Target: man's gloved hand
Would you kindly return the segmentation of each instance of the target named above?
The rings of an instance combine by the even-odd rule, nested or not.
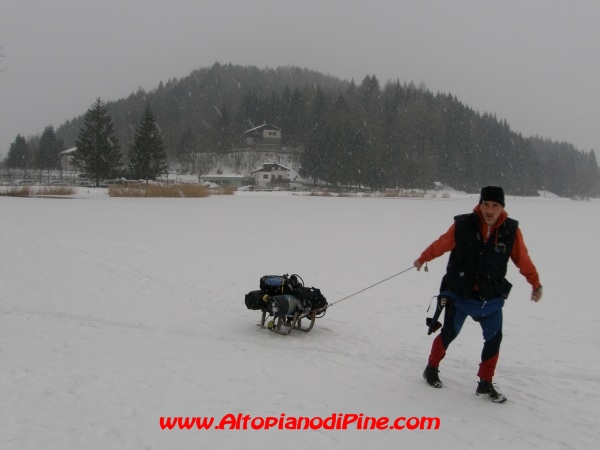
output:
[[[532,290],[531,296],[531,300],[535,302],[539,302],[541,300],[543,292],[543,289],[541,285],[538,289]]]

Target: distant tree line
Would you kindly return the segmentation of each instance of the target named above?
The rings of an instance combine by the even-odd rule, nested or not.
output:
[[[152,133],[160,135],[168,163],[178,162],[193,171],[198,153],[228,153],[240,147],[243,132],[265,122],[282,128],[283,146],[302,148],[301,164],[303,176],[332,185],[373,188],[431,188],[438,182],[469,192],[477,192],[484,184],[500,184],[512,195],[535,195],[543,189],[565,196],[595,196],[600,194],[600,175],[594,151],[583,152],[566,143],[553,142],[537,137],[525,137],[512,131],[506,120],[500,120],[492,114],[474,111],[450,94],[435,93],[412,83],[388,82],[382,87],[376,76],[366,76],[359,85],[310,70],[293,67],[262,69],[215,63],[211,68],[198,69],[185,78],[169,80],[150,92],[140,89],[125,99],[105,104],[106,111],[114,123],[115,140],[134,148],[141,119],[146,110],[153,112],[156,129]],[[85,124],[85,117],[78,117],[57,128],[56,135],[72,147]],[[135,152],[128,152],[121,163],[127,167],[136,157]]]
[[[129,147],[127,168],[123,168],[123,156],[120,144],[115,132],[112,118],[108,113],[104,102],[98,98],[85,114],[75,142],[77,151],[73,153],[71,164],[78,168],[83,174],[98,185],[103,180],[123,176],[128,178],[148,181],[153,180],[167,172],[167,157],[161,135],[150,107],[146,106],[135,132],[134,140]],[[47,127],[41,137],[36,151],[32,151],[24,138],[19,135],[11,145],[5,163],[8,168],[26,171],[33,170],[46,171],[49,179],[49,171],[60,169],[59,155],[63,147],[62,142],[57,139],[53,127]]]
[[[62,151],[64,146],[62,140],[57,138],[54,128],[48,125],[44,130],[41,137],[32,139],[28,142],[23,136],[18,135],[10,146],[7,156],[4,161],[4,165],[8,168],[17,169],[27,172],[37,170],[42,178],[45,171],[47,173],[60,167],[59,153]]]

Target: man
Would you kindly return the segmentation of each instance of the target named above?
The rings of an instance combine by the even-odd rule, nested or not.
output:
[[[451,227],[427,248],[413,264],[419,270],[426,263],[450,251],[446,272],[442,280],[438,302],[438,307],[445,305],[444,322],[441,332],[434,340],[423,377],[430,386],[441,388],[442,384],[438,375],[438,367],[452,341],[456,338],[468,316],[479,322],[483,333],[484,342],[478,374],[479,378],[476,394],[488,396],[490,400],[500,403],[506,401],[506,397],[496,391],[492,383],[502,338],[502,308],[512,286],[505,278],[509,257],[532,287],[531,300],[537,303],[542,297],[542,289],[537,270],[530,258],[517,221],[510,218],[504,209],[505,201],[503,188],[496,186],[482,187],[479,203],[470,214],[456,216]]]

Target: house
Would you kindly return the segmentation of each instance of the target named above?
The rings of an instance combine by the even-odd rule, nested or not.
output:
[[[67,171],[75,170],[72,160],[73,154],[77,151],[77,147],[73,147],[63,151],[59,153],[60,163],[62,170]]]
[[[262,167],[251,172],[251,176],[253,180],[254,187],[260,189],[270,189],[278,187],[289,187],[289,177],[290,169],[277,163],[264,163]]]
[[[243,144],[245,147],[266,148],[272,148],[279,149],[281,146],[281,142],[282,136],[280,127],[266,123],[265,124],[255,127],[244,132],[242,136],[243,140]]]

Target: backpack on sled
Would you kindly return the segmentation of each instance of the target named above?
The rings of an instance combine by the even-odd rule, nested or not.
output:
[[[307,332],[311,330],[316,319],[324,316],[328,305],[327,301],[318,288],[304,286],[304,280],[297,274],[288,275],[266,275],[260,278],[259,285],[260,289],[249,292],[244,298],[247,309],[263,311],[260,326],[280,334],[289,335],[294,328]],[[302,319],[307,319],[310,324],[306,327],[302,327]],[[267,317],[274,318],[266,323]]]

